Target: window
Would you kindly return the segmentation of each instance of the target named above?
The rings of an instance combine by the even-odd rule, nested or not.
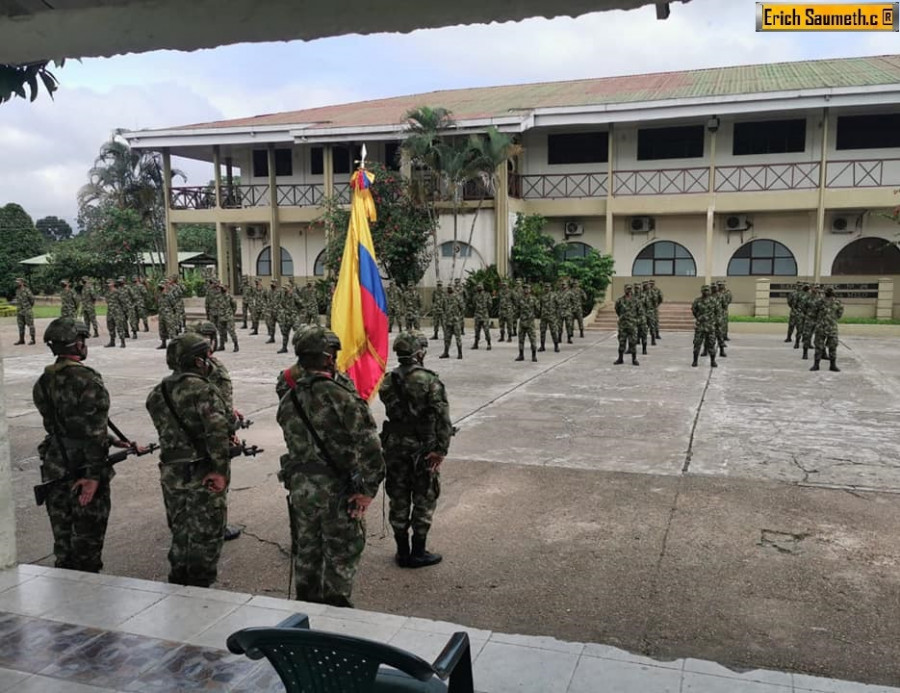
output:
[[[690,252],[682,245],[669,241],[657,241],[647,246],[640,251],[634,262],[632,270],[632,276],[696,276],[696,264]]]
[[[696,158],[704,157],[704,129],[703,125],[646,129],[638,130],[638,160],[650,160]]]
[[[563,260],[569,260],[587,257],[593,249],[590,245],[580,242],[568,242],[565,247],[563,254]]]
[[[324,175],[324,151],[323,147],[310,147],[310,171],[311,175]]]
[[[900,251],[894,243],[880,238],[869,237],[858,239],[850,243],[840,251],[833,262],[831,275],[878,275],[882,276],[900,274]]]
[[[324,266],[326,250],[322,250],[317,256],[314,263],[314,276],[325,276],[325,264]]]
[[[272,276],[272,271],[271,246],[267,246],[258,254],[256,276]],[[293,264],[291,255],[283,246],[281,249],[281,276],[293,276]]]
[[[388,170],[399,171],[400,169],[401,157],[400,142],[387,142],[385,145],[385,165]]]
[[[275,173],[276,177],[287,176],[293,175],[292,149],[275,149],[274,153],[275,163]],[[253,177],[268,177],[269,173],[268,168],[268,150],[254,150],[252,154],[253,156]]]
[[[608,132],[589,132],[585,133],[553,134],[548,135],[548,165],[599,163],[608,161]]]
[[[472,246],[469,245],[463,242],[458,242],[455,244],[452,242],[446,242],[440,245],[441,256],[445,258],[452,258],[454,254],[454,248],[456,248],[457,257],[472,257]]]
[[[805,151],[806,135],[806,121],[802,119],[762,121],[734,123],[733,152],[734,156],[801,152]]]
[[[778,242],[770,240],[754,240],[744,245],[735,252],[729,263],[727,271],[728,276],[797,276],[797,266],[794,256],[786,246]]]
[[[900,147],[900,114],[844,116],[838,118],[837,127],[836,150],[860,149],[868,149]]]
[[[350,146],[340,145],[335,145],[333,149],[334,174],[348,174],[355,170],[356,163],[361,157],[361,145],[354,145]]]

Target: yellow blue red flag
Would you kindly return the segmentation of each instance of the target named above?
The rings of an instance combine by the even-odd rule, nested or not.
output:
[[[361,166],[353,175],[350,183],[352,192],[351,215],[337,283],[332,303],[331,328],[339,338],[342,346],[338,356],[338,368],[348,374],[362,397],[368,401],[374,396],[385,374],[388,352],[388,329],[386,296],[378,269],[369,223],[378,219],[371,191],[374,175],[364,169],[364,158]]]

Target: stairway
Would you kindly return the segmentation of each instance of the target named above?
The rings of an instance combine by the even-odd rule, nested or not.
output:
[[[694,321],[691,311],[691,303],[663,303],[659,308],[660,332],[673,331],[694,331]],[[615,331],[617,327],[617,318],[613,304],[598,310],[594,322],[587,329]]]

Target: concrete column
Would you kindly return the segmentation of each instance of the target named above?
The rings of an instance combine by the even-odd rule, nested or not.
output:
[[[761,278],[756,281],[755,307],[754,314],[757,317],[769,317],[770,313],[770,279],[766,278]]]
[[[495,224],[496,264],[499,276],[504,277],[508,276],[509,267],[509,168],[505,160],[496,170],[495,208],[494,206]]]
[[[274,144],[269,144],[267,149],[268,177],[270,204],[270,231],[271,241],[272,277],[280,283],[281,279],[281,245],[279,216],[278,212]]]
[[[821,279],[822,251],[824,232],[825,202],[827,162],[828,127],[829,109],[824,107],[822,118],[821,154],[820,163],[820,173],[819,190],[816,223],[816,238],[815,236],[813,279],[814,283],[819,283]]]
[[[226,169],[226,173],[227,197],[229,205],[233,205],[236,198],[234,188],[233,165],[233,157],[226,157],[225,161]]]
[[[614,124],[610,123],[608,133],[607,192],[606,214],[605,225],[605,254],[612,257],[614,253],[614,222],[613,207],[612,203],[613,199],[614,177]]]
[[[329,197],[334,196],[334,162],[333,149],[332,145],[325,145],[323,153],[324,196]]]
[[[225,227],[221,221],[217,220],[216,226],[217,273],[219,281],[229,285],[229,278],[232,274],[229,270],[226,251],[227,241]],[[221,182],[221,172],[220,149],[219,145],[213,145],[213,152],[215,199],[217,212],[217,217],[220,217],[220,211],[222,207]]]
[[[889,278],[880,278],[878,281],[878,295],[876,307],[876,319],[883,320],[888,320],[893,318],[893,307],[894,295],[893,280]]]
[[[220,145],[213,145],[213,152],[214,178],[216,209],[222,209],[221,183],[221,168]]]
[[[14,504],[8,431],[3,390],[3,360],[0,358],[0,569],[12,566],[16,561],[15,503]]]
[[[708,284],[712,281],[713,267],[714,234],[715,206],[715,197],[713,196],[707,209],[706,222],[706,241],[705,278],[704,283]]]
[[[178,244],[175,224],[171,220],[170,206],[171,202],[171,155],[167,148],[162,151],[163,167],[163,187],[165,219],[166,263],[166,275],[178,275],[178,262],[177,258]]]

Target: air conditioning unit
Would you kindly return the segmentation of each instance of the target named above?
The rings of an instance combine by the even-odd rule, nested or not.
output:
[[[265,237],[266,233],[266,229],[261,226],[247,226],[245,231],[247,239],[261,239]]]
[[[831,226],[831,233],[836,234],[851,234],[861,229],[862,219],[862,214],[837,214],[832,217]]]
[[[747,215],[737,214],[733,215],[727,215],[723,220],[724,230],[728,232],[735,231],[744,231],[752,227],[752,222]]]
[[[655,220],[653,217],[645,216],[640,216],[636,217],[632,217],[630,221],[630,229],[632,233],[646,233],[655,229]]]
[[[580,236],[584,234],[584,228],[583,224],[573,221],[567,221],[564,225],[564,232],[566,237],[575,236]]]

